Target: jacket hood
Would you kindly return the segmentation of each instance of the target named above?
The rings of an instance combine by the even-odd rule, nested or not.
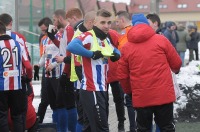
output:
[[[146,24],[139,24],[137,25],[132,27],[129,31],[127,35],[128,41],[134,43],[140,43],[146,41],[154,35],[155,35],[155,31],[150,26]]]

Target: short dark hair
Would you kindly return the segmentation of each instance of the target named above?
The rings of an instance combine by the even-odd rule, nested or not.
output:
[[[6,26],[8,26],[10,23],[11,22],[13,21],[11,16],[9,14],[5,13],[4,13],[0,15],[0,21]]]
[[[5,34],[6,32],[6,28],[4,23],[0,21],[0,34]]]
[[[120,11],[116,13],[116,16],[121,17],[123,16],[124,17],[128,20],[131,20],[131,18],[130,14],[126,11]]]
[[[43,24],[47,27],[50,25],[48,24],[53,24],[52,20],[48,17],[45,17],[41,19],[38,23],[38,25],[39,27],[43,25]]]
[[[152,14],[148,14],[146,17],[146,18],[151,20],[153,23],[156,22],[158,23],[158,27],[160,27],[161,23],[160,17],[156,14],[154,13]]]
[[[98,10],[96,15],[98,16],[107,17],[111,17],[112,15],[110,12],[104,9],[99,9],[101,10]]]
[[[56,17],[60,16],[65,19],[66,19],[66,12],[62,9],[57,9],[54,13],[54,14]]]

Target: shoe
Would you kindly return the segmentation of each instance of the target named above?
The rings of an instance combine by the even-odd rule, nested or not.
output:
[[[38,127],[40,119],[38,115],[36,118],[36,120],[34,124],[31,128],[28,129],[28,132],[37,132]]]

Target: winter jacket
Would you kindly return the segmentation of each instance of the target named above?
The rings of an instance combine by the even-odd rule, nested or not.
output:
[[[175,101],[175,95],[171,71],[178,72],[181,66],[181,60],[175,49],[166,37],[162,36],[164,35],[156,34],[155,32],[151,27],[146,24],[139,24],[132,27],[128,33],[128,43],[122,47],[121,54],[121,59],[119,60],[118,71],[118,77],[123,88],[125,93],[132,94],[132,102],[134,107],[144,107],[160,105],[169,103]]]
[[[191,33],[190,37],[191,35],[191,39],[188,43],[188,48],[191,49],[198,49],[198,43],[200,40],[200,34],[198,32],[195,32]]]
[[[172,31],[168,29],[166,29],[164,33],[164,35],[171,43],[174,47],[175,49],[176,47],[176,45],[179,40],[179,39],[175,30],[173,31]],[[174,33],[175,37],[175,39],[172,34]]]
[[[117,71],[116,73],[118,65],[118,61],[114,62],[113,63],[110,59],[108,60],[109,68],[107,75],[107,83],[112,83],[110,82],[118,81],[117,75]],[[118,41],[119,35],[115,30],[111,30],[110,29],[109,34],[108,36],[110,40],[113,45],[113,46],[117,48],[118,46]]]
[[[190,41],[191,39],[190,34],[189,36],[189,32],[188,34],[184,29],[186,28],[182,26],[178,26],[177,30],[178,38],[179,36],[179,41],[176,46],[177,51],[181,52],[185,52],[187,48],[187,41]]]

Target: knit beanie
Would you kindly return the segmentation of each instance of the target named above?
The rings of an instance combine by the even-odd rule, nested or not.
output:
[[[148,24],[149,26],[149,23],[147,19],[144,14],[134,14],[132,17],[132,25],[134,26],[138,24]]]

